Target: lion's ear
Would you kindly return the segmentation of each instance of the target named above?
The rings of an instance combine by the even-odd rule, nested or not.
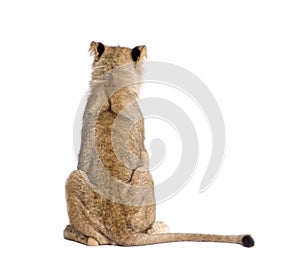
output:
[[[105,49],[105,46],[100,42],[96,42],[92,41],[90,45],[89,51],[91,55],[92,56],[93,56],[96,61],[98,61],[103,53],[104,53]]]
[[[140,45],[142,46],[137,46],[134,48],[132,50],[131,54],[133,61],[143,61],[146,57],[147,59],[147,49],[145,45]]]

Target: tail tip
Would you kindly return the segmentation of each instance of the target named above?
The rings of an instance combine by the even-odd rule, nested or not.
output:
[[[242,239],[242,245],[245,247],[250,248],[254,246],[255,244],[254,239],[249,235],[245,235]]]

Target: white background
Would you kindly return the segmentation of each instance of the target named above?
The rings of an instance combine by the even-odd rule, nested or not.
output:
[[[0,197],[1,205],[1,264],[161,264],[165,263],[212,264],[299,264],[299,189],[300,127],[299,122],[300,74],[300,12],[299,1],[269,1],[265,0],[239,1],[106,1],[12,1],[1,1],[0,7],[1,43],[0,55],[1,175]],[[78,105],[88,87],[91,60],[87,51],[91,40],[100,41],[108,45],[121,45],[131,47],[141,44],[148,45],[148,59],[170,62],[192,71],[208,86],[220,105],[226,125],[227,144],[225,160],[217,180],[206,192],[199,194],[198,190],[203,172],[201,162],[190,183],[178,194],[166,202],[158,205],[157,218],[168,223],[172,231],[181,232],[223,233],[251,233],[256,241],[256,246],[250,250],[237,245],[206,243],[177,243],[131,248],[105,246],[90,248],[62,239],[62,231],[68,222],[64,192],[64,184],[68,175],[76,166],[73,150],[73,124]],[[204,152],[204,159],[210,155]],[[157,127],[150,131],[159,131]]]

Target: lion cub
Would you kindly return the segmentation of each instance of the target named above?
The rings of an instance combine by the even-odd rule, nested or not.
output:
[[[142,63],[148,54],[145,46],[138,46],[132,49],[128,48],[106,46],[101,43],[91,42],[90,51],[94,58],[92,76],[90,83],[90,93],[83,118],[81,146],[79,155],[78,170],[72,172],[66,183],[66,195],[70,224],[64,229],[64,238],[91,246],[106,244],[129,246],[133,246],[182,241],[203,241],[236,243],[251,248],[255,243],[250,235],[219,235],[168,233],[168,226],[161,222],[155,222],[155,204],[154,189],[152,177],[148,170],[149,160],[144,144],[144,123],[142,114],[138,104],[138,96],[142,78]]]

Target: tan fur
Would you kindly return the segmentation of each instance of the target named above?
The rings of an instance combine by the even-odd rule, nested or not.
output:
[[[251,241],[251,237],[246,235],[230,236],[194,234],[176,234],[168,233],[168,228],[163,222],[155,222],[155,200],[152,176],[148,170],[149,160],[144,144],[144,124],[143,117],[138,104],[138,97],[142,75],[142,62],[147,56],[146,46],[139,46],[140,55],[134,63],[130,48],[104,46],[104,54],[99,54],[99,43],[92,42],[90,46],[91,54],[94,58],[92,77],[90,84],[90,94],[83,118],[81,149],[79,155],[78,170],[72,172],[66,183],[66,195],[70,224],[65,229],[63,237],[90,246],[106,244],[130,246],[179,241],[210,241],[236,243],[248,246],[245,242],[245,238]]]

